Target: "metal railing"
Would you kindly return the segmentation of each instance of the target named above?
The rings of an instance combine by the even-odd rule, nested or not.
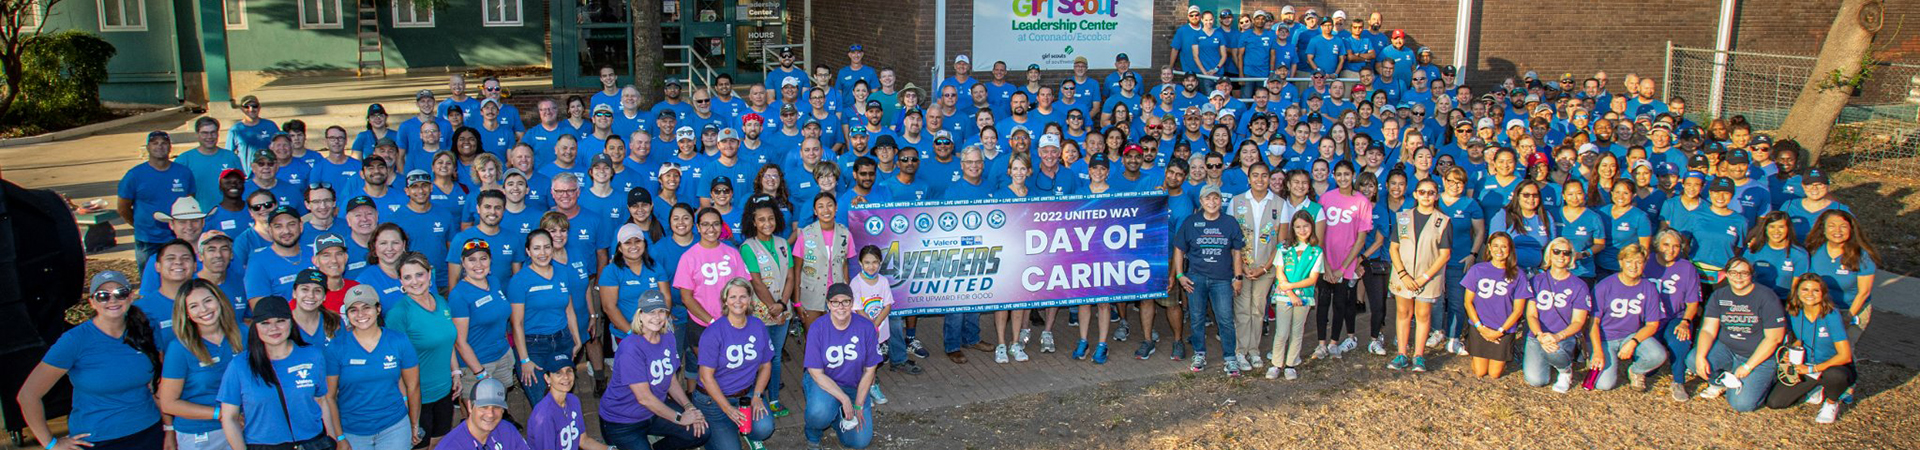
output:
[[[663,45],[662,50],[668,52],[678,51],[682,54],[681,62],[670,62],[662,65],[671,73],[677,69],[684,71],[685,83],[689,89],[698,87],[711,89],[713,78],[718,74],[706,60],[695,52],[691,45]]]

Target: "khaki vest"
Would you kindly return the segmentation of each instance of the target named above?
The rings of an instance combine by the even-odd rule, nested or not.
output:
[[[808,303],[810,299],[820,299],[824,301],[827,289],[831,284],[847,282],[849,278],[846,266],[847,260],[846,255],[851,244],[851,235],[845,226],[836,224],[831,238],[822,243],[820,226],[817,222],[801,229],[798,236],[806,244],[800,264],[799,283],[799,298],[801,303]]]
[[[1437,298],[1444,295],[1446,276],[1436,275],[1422,286],[1405,286],[1398,275],[1400,270],[1416,276],[1427,267],[1431,267],[1440,257],[1439,238],[1450,231],[1449,216],[1436,210],[1424,224],[1414,224],[1414,209],[1408,209],[1396,213],[1396,223],[1394,227],[1394,242],[1398,244],[1398,255],[1403,267],[1395,267],[1395,272],[1389,274],[1390,291],[1399,296],[1423,298]]]

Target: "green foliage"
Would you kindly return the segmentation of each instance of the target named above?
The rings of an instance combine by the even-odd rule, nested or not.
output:
[[[1823,90],[1845,88],[1845,92],[1850,94],[1857,93],[1866,83],[1872,79],[1875,69],[1884,62],[1876,58],[1870,49],[1863,56],[1854,73],[1850,75],[1844,73],[1838,69],[1830,71],[1820,82],[1819,87]]]
[[[80,125],[107,113],[100,99],[99,88],[108,80],[107,62],[117,51],[112,45],[94,34],[73,30],[33,36],[27,39],[22,57],[23,75],[19,85],[20,96],[0,121],[51,130]]]

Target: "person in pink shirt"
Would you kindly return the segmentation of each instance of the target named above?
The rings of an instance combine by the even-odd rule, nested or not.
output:
[[[1356,302],[1355,285],[1361,272],[1360,237],[1371,230],[1373,206],[1371,200],[1357,192],[1354,187],[1355,169],[1351,162],[1342,160],[1331,170],[1335,188],[1322,193],[1319,200],[1322,207],[1319,219],[1326,258],[1319,295],[1321,304],[1329,309],[1318,315],[1317,325],[1320,341],[1313,354],[1314,358],[1329,356],[1337,357],[1358,347],[1353,335]],[[1345,330],[1347,339],[1334,342]]]
[[[683,254],[676,269],[673,287],[681,291],[681,298],[689,300],[684,305],[693,323],[703,328],[715,320],[721,310],[721,294],[728,281],[737,278],[747,278],[748,274],[738,249],[720,241],[720,235],[727,226],[719,212],[711,208],[701,208],[696,215],[696,228],[700,240]]]

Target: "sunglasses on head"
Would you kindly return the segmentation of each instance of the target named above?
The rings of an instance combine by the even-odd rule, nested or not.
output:
[[[126,287],[122,287],[111,290],[102,290],[91,293],[93,299],[97,301],[106,301],[112,299],[124,299],[130,296],[132,290]]]
[[[463,246],[463,250],[485,249],[489,249],[490,245],[484,240],[472,240],[467,242]]]

